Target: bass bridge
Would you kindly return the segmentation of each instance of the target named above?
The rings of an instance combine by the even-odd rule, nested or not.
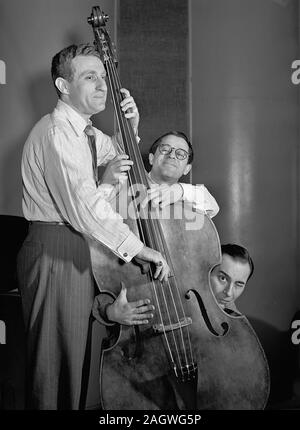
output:
[[[154,331],[156,334],[161,333],[165,333],[171,331],[180,329],[184,327],[186,327],[192,324],[192,319],[189,317],[184,317],[186,318],[181,318],[178,322],[169,324],[164,324],[162,323],[153,325],[152,327]]]
[[[174,362],[173,365],[173,370],[177,379],[181,382],[185,383],[195,379],[197,376],[197,363],[193,362],[193,363],[178,367]]]

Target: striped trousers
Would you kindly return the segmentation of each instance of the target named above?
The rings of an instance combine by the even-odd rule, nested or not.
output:
[[[18,277],[24,316],[27,339],[27,408],[32,409],[79,409],[83,377],[83,365],[87,348],[88,331],[91,325],[91,310],[95,294],[95,286],[91,266],[89,249],[84,237],[68,226],[33,223],[18,255]]]

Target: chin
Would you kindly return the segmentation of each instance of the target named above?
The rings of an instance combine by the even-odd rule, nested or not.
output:
[[[165,181],[169,182],[170,183],[176,183],[178,180],[178,176],[170,173],[171,172],[166,173],[165,171],[165,174],[163,176]]]
[[[91,115],[94,115],[103,111],[104,109],[105,111],[105,104],[102,105],[94,106],[94,108],[89,111],[91,111]]]
[[[99,110],[97,111],[104,110],[106,106],[106,100],[100,99],[94,99],[93,105],[92,106],[93,108]]]
[[[160,176],[161,180],[166,183],[168,183],[173,180],[173,177],[171,175],[163,174],[161,175]]]

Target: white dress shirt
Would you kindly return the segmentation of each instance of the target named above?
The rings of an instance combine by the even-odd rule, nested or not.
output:
[[[99,241],[106,246],[119,257],[126,261],[130,261],[144,246],[138,237],[130,231],[129,227],[124,223],[122,217],[114,211],[108,201],[111,190],[111,186],[101,185],[97,188],[94,179],[92,164],[92,157],[88,143],[88,138],[84,132],[87,122],[73,109],[63,101],[59,100],[52,114],[45,115],[35,126],[31,132],[24,146],[22,162],[23,196],[22,206],[25,218],[30,221],[67,222],[71,224],[75,230]],[[94,127],[96,137],[97,157],[97,165],[105,164],[116,156],[115,140]]]
[[[215,199],[209,192],[206,187],[202,184],[195,185],[184,183],[180,183],[183,189],[183,195],[182,200],[192,203],[194,208],[199,212],[204,211],[212,219],[219,211],[219,207]]]
[[[203,184],[195,185],[184,183],[180,183],[183,190],[183,194],[181,200],[191,203],[194,209],[199,212],[204,212],[211,218],[215,216],[219,211],[219,207],[215,199],[209,192]],[[156,183],[151,176],[151,170],[148,175],[150,184],[156,184]]]

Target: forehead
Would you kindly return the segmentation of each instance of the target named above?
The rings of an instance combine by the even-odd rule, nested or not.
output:
[[[105,69],[103,64],[101,60],[97,57],[93,55],[83,56],[85,55],[79,55],[72,59],[71,63],[74,70],[74,75],[78,76],[79,75],[85,72],[92,71],[94,71],[101,74],[105,72]]]
[[[218,267],[218,271],[222,270],[223,271],[230,276],[233,280],[238,281],[246,282],[250,274],[251,269],[249,263],[240,259],[236,258],[232,258],[232,257],[226,254],[225,253],[222,257],[222,262]]]
[[[171,146],[176,148],[177,149],[181,148],[188,152],[189,151],[189,147],[186,141],[181,137],[172,135],[168,135],[163,138],[160,143],[164,144],[168,144]]]

